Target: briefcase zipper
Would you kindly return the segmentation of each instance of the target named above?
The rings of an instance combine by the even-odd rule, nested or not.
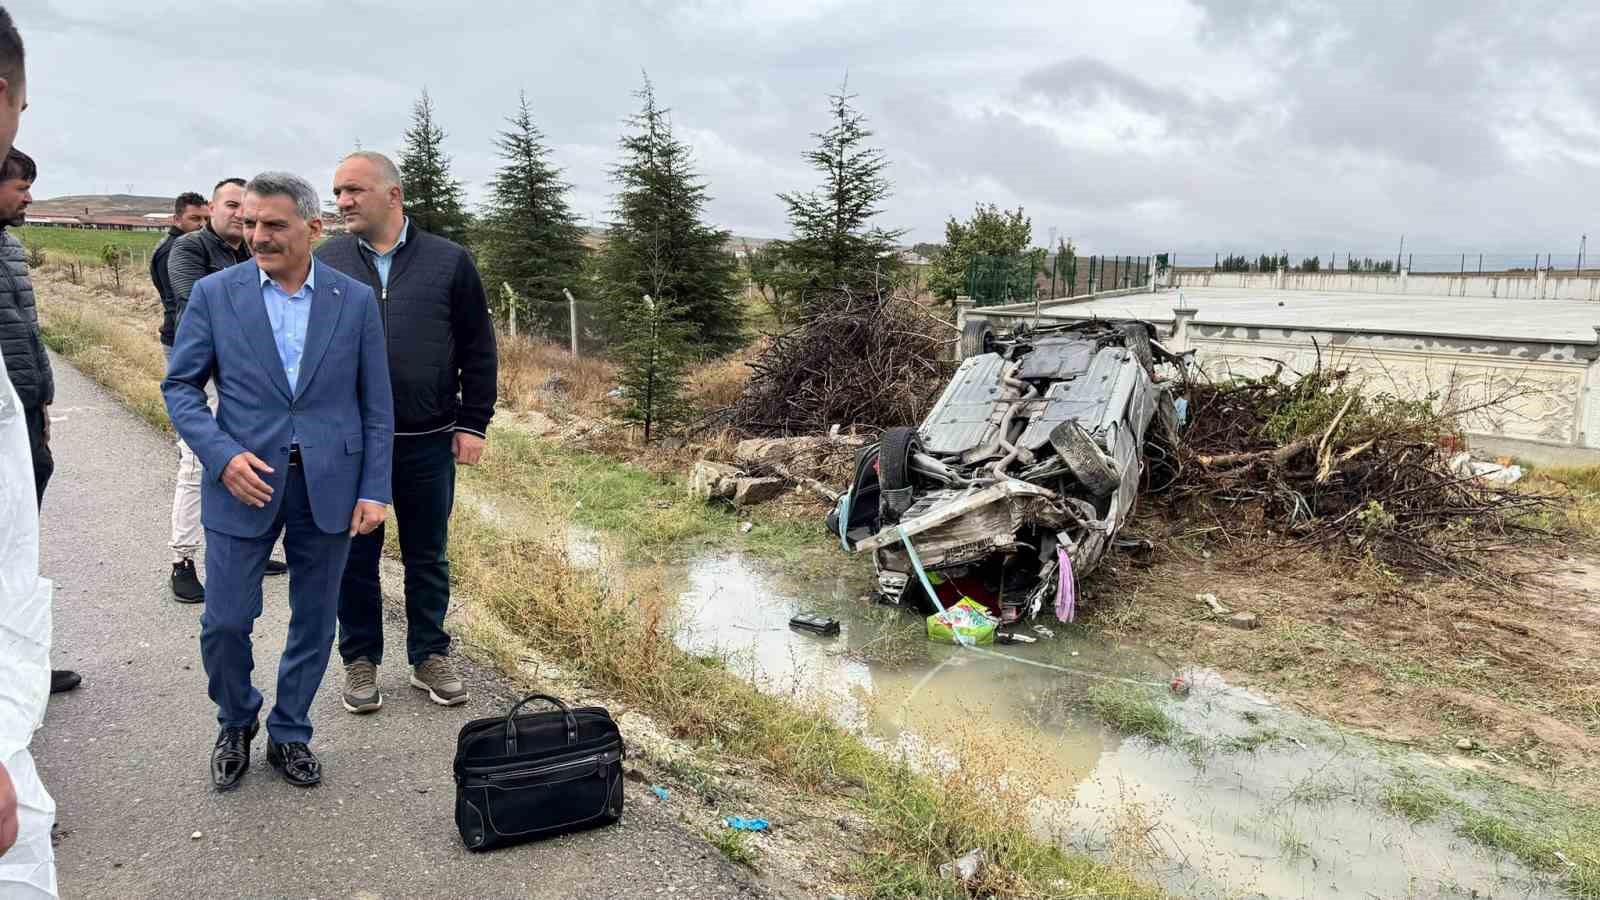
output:
[[[588,765],[596,765],[614,760],[619,754],[611,753],[599,753],[573,760],[537,767],[515,770],[516,771],[490,773],[479,776],[489,781],[509,780],[553,773]]]

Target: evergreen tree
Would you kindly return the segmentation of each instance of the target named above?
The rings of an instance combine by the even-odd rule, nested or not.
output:
[[[782,253],[803,307],[808,297],[819,292],[845,289],[859,294],[890,288],[899,267],[895,243],[905,230],[889,231],[870,224],[893,187],[884,174],[888,164],[881,150],[865,146],[872,133],[865,126],[865,117],[851,105],[855,97],[842,85],[838,93],[831,95],[831,123],[827,130],[814,134],[818,145],[803,156],[824,177],[818,191],[777,195],[787,208],[793,237],[782,245]]]
[[[560,179],[560,170],[551,165],[543,134],[534,124],[525,94],[520,95],[518,111],[507,119],[508,127],[495,141],[502,163],[492,180],[490,198],[484,210],[477,235],[485,277],[496,315],[508,321],[514,303],[517,320],[533,328],[535,323],[553,324],[550,334],[566,335],[568,325],[563,288],[576,288],[585,256],[577,216],[570,210],[565,195],[571,187]]]
[[[405,134],[405,145],[400,154],[399,164],[406,213],[417,227],[460,243],[465,243],[469,224],[468,218],[462,207],[463,186],[450,175],[450,158],[443,152],[442,143],[446,134],[434,121],[434,106],[425,88],[413,107],[413,123]]]
[[[618,326],[620,342],[612,354],[622,362],[619,375],[627,405],[622,417],[642,424],[645,442],[658,437],[661,430],[684,419],[690,407],[682,397],[684,373],[690,359],[695,327],[684,318],[686,310],[669,301],[658,302],[648,293],[635,303],[625,308]]]
[[[597,266],[603,307],[602,318],[609,336],[620,340],[646,294],[653,298],[660,317],[692,325],[701,352],[731,351],[743,342],[743,313],[736,294],[736,261],[725,249],[729,234],[703,223],[703,208],[708,199],[703,180],[693,172],[690,149],[674,137],[666,110],[658,106],[648,76],[637,96],[642,109],[628,120],[633,130],[620,140],[624,158],[611,172],[617,188],[614,213]]]

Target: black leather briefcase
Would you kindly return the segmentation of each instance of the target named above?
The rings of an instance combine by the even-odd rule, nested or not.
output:
[[[453,769],[457,787],[456,822],[466,848],[479,851],[614,823],[622,817],[624,799],[622,765],[624,749],[620,731],[605,709],[596,707],[572,709],[556,697],[533,693],[515,705],[506,716],[474,720],[461,727]],[[520,715],[516,714],[526,703],[542,700],[558,709]]]

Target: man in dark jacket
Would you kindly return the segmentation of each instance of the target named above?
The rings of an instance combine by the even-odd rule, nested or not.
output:
[[[36,164],[29,156],[12,147],[0,165],[0,349],[4,355],[6,371],[23,407],[34,471],[37,502],[40,506],[54,466],[49,440],[49,406],[54,400],[53,374],[38,323],[34,294],[23,244],[7,228],[24,224],[26,207],[31,203],[31,187],[38,174]],[[51,670],[51,693],[73,689],[82,681],[77,673],[64,670]]]
[[[410,685],[428,692],[434,702],[448,706],[466,702],[468,693],[448,658],[450,639],[443,626],[449,599],[448,522],[453,504],[456,464],[475,465],[481,457],[496,397],[497,358],[493,330],[480,277],[468,253],[458,244],[419,229],[405,216],[398,170],[387,157],[371,151],[347,156],[335,173],[334,194],[350,233],[327,242],[316,252],[319,260],[371,286],[377,295],[386,334],[396,427],[393,456],[393,502],[404,569]],[[375,677],[383,652],[382,601],[378,566],[384,539],[382,525],[374,533],[353,537],[341,589],[339,650],[346,667],[344,706],[355,714],[376,711],[383,702]]]
[[[159,333],[160,341],[164,348],[171,348],[177,324],[177,299],[173,294],[168,273],[168,257],[176,239],[200,229],[209,221],[209,206],[202,196],[194,192],[186,192],[176,197],[172,224],[163,239],[151,256],[150,275],[163,307],[163,320]]]
[[[174,301],[172,327],[175,334],[194,284],[204,277],[251,258],[244,237],[241,213],[245,183],[242,178],[227,178],[215,185],[209,209],[209,217],[202,227],[168,242],[166,287]],[[202,465],[181,437],[178,441],[179,463],[173,501],[171,546],[173,557],[170,585],[175,599],[182,603],[200,604],[205,596],[194,562],[204,535],[200,514]],[[287,567],[279,560],[269,559],[266,574],[283,574]],[[170,342],[165,349],[170,359]]]

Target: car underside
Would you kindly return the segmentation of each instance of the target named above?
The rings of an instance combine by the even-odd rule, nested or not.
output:
[[[1179,416],[1172,378],[1184,362],[1159,345],[1154,327],[1143,321],[1095,320],[998,332],[982,319],[968,322],[961,341],[965,357],[920,427],[892,427],[857,456],[853,481],[828,523],[848,551],[872,553],[884,601],[926,608],[971,598],[1006,624],[1033,615],[1050,603],[1061,618],[1070,620],[1078,581],[1093,573],[1129,518],[1142,484],[1158,487],[1175,477]]]

